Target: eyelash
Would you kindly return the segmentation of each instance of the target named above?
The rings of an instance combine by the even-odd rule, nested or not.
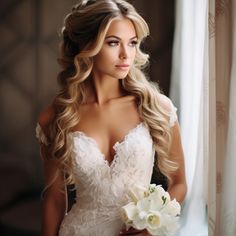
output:
[[[119,43],[118,39],[117,41],[115,40],[113,40],[106,43],[110,46],[117,46]],[[131,41],[129,44],[131,44],[131,47],[134,47],[139,43],[135,40]]]
[[[138,41],[134,40],[132,41],[131,42],[132,46],[134,46],[135,47],[138,43]]]

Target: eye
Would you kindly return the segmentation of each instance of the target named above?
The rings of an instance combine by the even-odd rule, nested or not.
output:
[[[112,46],[116,46],[119,45],[119,41],[117,40],[111,40],[113,41],[108,41],[107,43],[108,45],[114,47]]]
[[[138,43],[138,41],[136,40],[134,40],[129,43],[129,44],[131,47],[135,47]]]

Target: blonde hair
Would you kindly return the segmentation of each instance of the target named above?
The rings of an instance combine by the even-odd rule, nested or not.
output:
[[[142,70],[148,63],[149,56],[140,50],[140,44],[149,33],[149,29],[145,21],[136,11],[132,5],[123,0],[99,0],[95,1],[82,1],[73,8],[71,13],[66,16],[65,20],[65,24],[62,30],[63,40],[61,46],[61,57],[59,61],[63,69],[58,76],[58,81],[61,88],[60,92],[56,98],[54,104],[56,116],[50,127],[49,138],[51,141],[51,155],[57,159],[60,169],[67,173],[66,183],[70,184],[74,182],[72,173],[73,161],[71,154],[71,143],[68,139],[70,133],[80,120],[79,106],[85,101],[85,96],[87,81],[91,73],[93,66],[93,58],[101,49],[107,32],[111,22],[118,18],[126,18],[131,20],[134,25],[138,39],[137,51],[134,63],[127,76],[122,82],[123,89],[132,94],[137,98],[138,110],[141,118],[150,130],[157,156],[157,166],[161,173],[171,182],[170,173],[176,170],[176,164],[168,159],[169,149],[171,141],[171,129],[169,123],[169,118],[167,112],[160,106],[157,94],[160,92],[157,86],[149,81]]]

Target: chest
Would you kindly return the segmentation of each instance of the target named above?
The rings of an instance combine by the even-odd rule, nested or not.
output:
[[[124,106],[117,106],[113,107],[106,107],[102,108],[91,107],[82,109],[81,115],[81,119],[79,123],[75,128],[75,130],[83,132],[86,136],[92,138],[96,143],[99,149],[109,163],[111,163],[113,159],[115,154],[114,145],[118,142],[122,142],[131,130],[135,129],[141,122],[139,114],[135,106],[131,106],[127,109],[128,108]]]
[[[124,172],[130,175],[125,177],[126,181],[133,178],[133,176],[139,176],[138,179],[145,175],[145,173],[149,173],[153,166],[154,154],[153,144],[152,139],[148,130],[143,122],[134,128],[129,131],[121,142],[116,142],[113,147],[115,154],[112,161],[105,160],[105,155],[101,151],[96,142],[93,138],[88,136],[84,133],[79,131],[72,133],[73,147],[75,161],[78,165],[75,166],[75,171],[80,175],[85,176],[89,176],[100,173],[99,169],[105,170],[104,174],[105,176],[116,175],[118,179],[122,178]]]
[[[73,175],[75,182],[77,201],[84,206],[98,203],[100,208],[102,203],[106,206],[117,204],[121,206],[125,204],[123,201],[126,197],[132,187],[136,184],[145,186],[150,183],[154,164],[154,149],[152,140],[148,130],[143,123],[141,123],[127,134],[125,139],[120,143],[116,143],[114,147],[116,153],[113,161],[110,163],[106,160],[104,160],[104,156],[99,149],[95,141],[90,137],[81,132],[77,132],[71,133],[73,145],[72,157],[74,161],[73,170]]]

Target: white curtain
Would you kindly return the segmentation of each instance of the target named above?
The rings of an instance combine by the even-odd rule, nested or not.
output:
[[[208,4],[207,0],[178,0],[176,3],[176,28],[174,41],[173,58],[171,85],[171,91],[170,96],[179,110],[179,118],[183,145],[185,156],[186,173],[188,189],[187,196],[182,208],[181,227],[177,235],[182,236],[187,236],[191,235],[198,236],[204,236],[208,235],[207,210],[207,156],[208,151],[206,143],[208,135],[208,98],[208,20]]]

